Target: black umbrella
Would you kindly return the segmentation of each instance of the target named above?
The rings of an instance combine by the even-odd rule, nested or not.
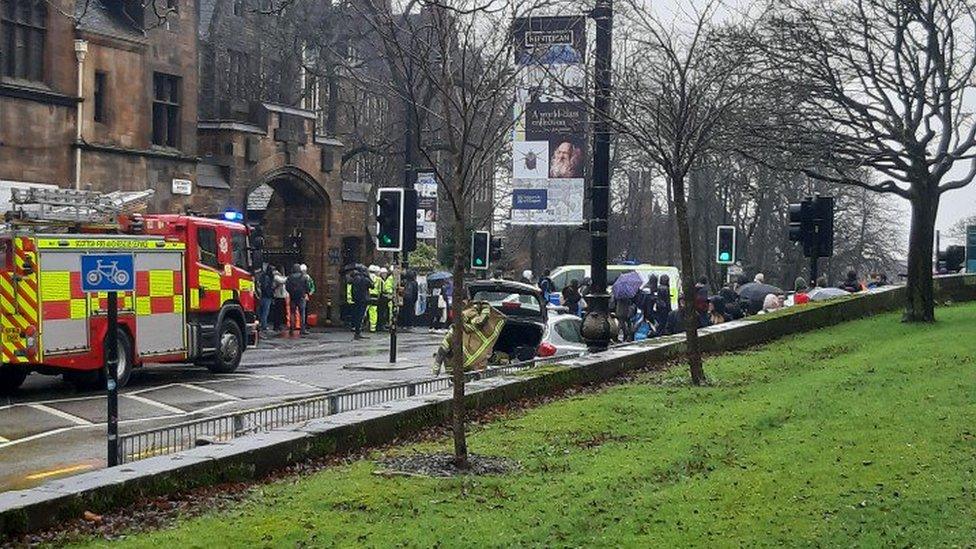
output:
[[[739,287],[737,292],[742,300],[747,301],[752,312],[757,312],[763,308],[763,303],[766,296],[770,294],[780,295],[785,293],[781,288],[769,284],[754,282],[750,282]]]

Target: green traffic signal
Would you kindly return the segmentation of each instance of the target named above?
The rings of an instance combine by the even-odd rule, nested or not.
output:
[[[722,252],[720,255],[720,261],[729,261],[731,260],[731,256],[729,252]]]
[[[483,259],[479,258],[476,258],[475,260],[475,264],[479,266],[483,265],[484,263]]]
[[[385,235],[381,235],[381,240],[384,245],[388,245],[392,243],[392,239],[390,235],[383,234]]]

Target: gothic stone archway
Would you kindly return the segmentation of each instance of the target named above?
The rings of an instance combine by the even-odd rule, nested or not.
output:
[[[247,222],[261,227],[264,237],[264,261],[284,268],[288,274],[295,263],[305,263],[316,283],[318,290],[309,307],[310,312],[323,311],[328,299],[326,293],[328,272],[326,255],[331,223],[331,200],[315,179],[301,170],[290,166],[274,171],[261,178],[261,182],[249,190],[247,198]]]

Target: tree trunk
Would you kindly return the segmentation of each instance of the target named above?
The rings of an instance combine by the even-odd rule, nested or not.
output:
[[[671,177],[673,189],[673,199],[678,231],[681,265],[682,293],[684,297],[685,306],[683,311],[687,354],[692,381],[693,385],[702,385],[705,380],[698,336],[698,316],[695,310],[695,286],[694,263],[683,177]]]
[[[463,220],[455,217],[453,232],[454,242],[453,281],[454,289],[451,306],[453,317],[452,347],[454,351],[450,359],[452,370],[453,391],[452,400],[452,425],[454,444],[454,461],[458,468],[468,468],[468,452],[466,443],[464,398],[465,394],[465,383],[462,312],[466,293],[464,285],[465,259],[469,256],[467,234]]]
[[[906,302],[906,307],[903,317],[904,322],[934,322],[933,255],[935,225],[939,202],[938,190],[925,185],[911,201],[912,209],[908,263]]]
[[[673,189],[670,183],[666,185],[666,199],[667,209],[666,213],[669,226],[675,226],[675,202],[673,196]],[[673,236],[668,236],[666,239],[666,252],[668,265],[675,265],[674,244],[674,240]]]

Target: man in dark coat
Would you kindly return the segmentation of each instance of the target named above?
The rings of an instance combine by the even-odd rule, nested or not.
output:
[[[358,268],[351,272],[350,277],[353,305],[351,316],[351,321],[354,328],[354,340],[366,339],[367,337],[362,335],[361,331],[366,313],[369,299],[369,291],[373,284],[367,273],[363,270]]]

